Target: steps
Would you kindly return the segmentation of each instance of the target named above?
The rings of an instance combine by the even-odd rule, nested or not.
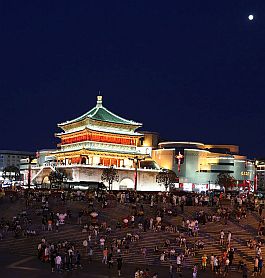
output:
[[[196,239],[201,239],[204,243],[204,250],[198,251],[196,257],[185,257],[184,263],[184,267],[191,268],[195,262],[200,264],[202,256],[205,252],[209,259],[212,253],[219,256],[223,253],[223,248],[219,243],[219,236],[221,228],[227,234],[229,229],[232,233],[232,246],[235,250],[235,254],[233,264],[236,265],[240,259],[246,262],[249,268],[252,270],[255,251],[248,248],[246,242],[256,236],[259,217],[256,212],[250,212],[246,219],[242,219],[239,223],[234,220],[229,221],[227,226],[220,222],[209,222],[204,225],[199,225],[200,230],[197,238],[186,236],[188,246],[193,245]],[[128,263],[150,265],[168,265],[170,260],[166,262],[160,262],[159,258],[160,253],[157,254],[153,251],[156,244],[160,245],[161,251],[166,249],[163,245],[166,239],[170,240],[171,246],[179,252],[183,252],[180,247],[176,245],[176,234],[163,231],[155,232],[148,230],[147,232],[139,231],[139,229],[130,227],[119,230],[115,230],[116,222],[120,221],[131,214],[131,205],[117,203],[114,207],[102,209],[99,203],[95,202],[95,209],[99,214],[98,218],[100,222],[104,221],[112,226],[112,232],[109,237],[109,242],[116,238],[121,238],[125,237],[127,232],[140,234],[140,240],[135,242],[130,243],[129,254],[126,253],[124,247],[122,247],[122,254],[124,262]],[[76,217],[79,210],[87,207],[87,203],[82,201],[67,202],[65,205],[55,200],[51,200],[50,205],[55,213],[60,212],[65,212],[68,207],[73,213],[73,219],[69,221],[67,220],[65,225],[59,226],[59,232],[40,231],[40,235],[34,237],[14,239],[10,234],[0,242],[0,250],[7,250],[13,253],[31,255],[37,255],[37,246],[43,236],[50,242],[56,242],[66,240],[75,243],[77,249],[81,250],[82,260],[87,260],[87,255],[82,244],[87,235],[81,232],[81,228],[77,223]],[[196,211],[203,209],[206,213],[214,213],[213,207],[185,207],[183,215],[178,207],[178,216],[167,216],[163,217],[162,222],[180,226],[183,218],[188,219],[192,219]],[[28,214],[39,231],[41,228],[41,216],[35,215],[36,205],[27,209]],[[143,204],[144,210],[144,217],[150,218],[151,217],[155,218],[157,207],[151,209],[149,204]],[[94,249],[93,260],[102,261],[102,252],[97,245]],[[147,255],[145,259],[141,252],[142,247],[147,249]],[[85,220],[91,218],[87,216],[82,218]],[[23,206],[21,201],[17,206]],[[117,255],[114,253],[114,261]],[[95,237],[91,240],[95,241]]]

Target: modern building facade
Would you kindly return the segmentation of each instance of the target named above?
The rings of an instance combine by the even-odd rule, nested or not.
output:
[[[234,177],[239,188],[250,186],[254,189],[255,183],[255,162],[247,160],[246,156],[239,155],[239,150],[238,146],[232,145],[210,145],[193,142],[163,142],[158,144],[158,149],[152,151],[152,157],[161,167],[173,170],[179,177],[179,183],[177,186],[189,191],[205,191],[211,189],[217,189],[220,187],[216,184],[218,173],[227,173]]]

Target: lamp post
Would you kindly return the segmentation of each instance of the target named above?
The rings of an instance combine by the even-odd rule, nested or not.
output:
[[[179,151],[178,155],[174,156],[177,158],[178,162],[178,172],[180,172],[180,169],[181,161],[184,157],[184,155],[182,155]]]
[[[135,158],[128,158],[133,161],[135,169],[134,178],[134,190],[137,191],[138,174],[138,166],[140,161],[144,160],[144,158],[141,158],[137,156],[133,157]]]
[[[28,166],[28,189],[30,189],[31,179],[31,163],[34,158],[33,156],[29,156],[28,159],[29,163]]]

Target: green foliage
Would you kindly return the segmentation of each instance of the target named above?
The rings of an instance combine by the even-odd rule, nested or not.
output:
[[[167,190],[169,186],[170,186],[175,183],[176,183],[177,179],[177,176],[175,172],[171,170],[167,169],[163,169],[157,174],[156,178],[156,182],[164,185],[166,189]]]
[[[51,184],[59,185],[62,184],[63,181],[65,177],[65,173],[61,171],[55,170],[57,171],[52,171],[49,175],[49,179]]]
[[[219,173],[217,177],[216,184],[219,184],[221,187],[226,189],[226,190],[230,187],[234,187],[236,185],[236,181],[233,176],[232,176],[228,173]]]
[[[108,167],[110,168],[105,168],[103,171],[102,175],[101,176],[101,180],[104,181],[108,182],[109,186],[109,190],[111,190],[111,186],[113,182],[113,181],[117,181],[117,182],[119,181],[119,177],[117,169],[116,169],[112,166]]]

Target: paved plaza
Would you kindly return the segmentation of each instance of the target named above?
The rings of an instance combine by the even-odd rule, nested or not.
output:
[[[242,271],[237,269],[241,260],[248,269],[248,276],[251,276],[254,268],[254,260],[258,251],[262,257],[264,238],[262,227],[263,212],[256,211],[244,202],[239,210],[237,205],[230,201],[225,199],[220,203],[211,204],[202,199],[198,203],[189,203],[190,200],[181,197],[176,201],[172,194],[142,194],[130,196],[126,194],[108,194],[96,197],[92,194],[60,193],[45,194],[38,192],[27,196],[19,195],[11,197],[7,194],[0,202],[1,216],[1,234],[3,238],[0,242],[0,257],[1,273],[18,277],[40,277],[50,275],[59,275],[67,277],[118,277],[117,264],[118,256],[122,257],[121,277],[154,277],[155,273],[161,278],[171,277],[169,272],[171,263],[173,270],[172,277],[191,277],[195,263],[198,267],[198,277],[214,277],[218,276],[235,277],[242,277]],[[60,273],[52,272],[51,263],[53,250],[62,257]],[[210,260],[212,254],[220,259],[220,267],[217,274],[211,271]],[[233,260],[226,274],[224,256],[230,257],[229,250],[233,250]],[[201,269],[203,255],[207,255],[207,265],[205,271]],[[58,214],[67,214],[63,224],[58,224]],[[68,250],[73,250],[73,261],[67,261]],[[102,263],[104,249],[108,250],[108,256],[106,262]],[[192,228],[191,223],[196,219],[198,223],[198,230]],[[220,243],[220,231],[224,230],[224,243]],[[177,272],[178,257],[181,258],[181,271]],[[227,241],[229,230],[231,233],[230,246]],[[88,251],[90,246],[93,251],[92,257]],[[100,245],[104,237],[104,248]],[[255,246],[247,245],[250,240]],[[81,254],[78,260],[76,254]]]

